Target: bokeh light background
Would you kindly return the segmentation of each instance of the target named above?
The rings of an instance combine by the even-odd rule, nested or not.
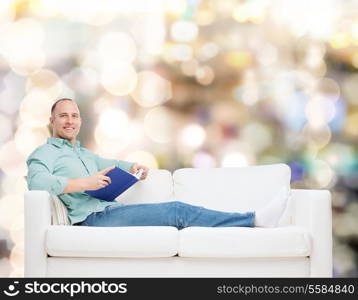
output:
[[[25,189],[26,157],[50,135],[47,126],[51,104],[60,97],[72,97],[78,102],[84,123],[79,138],[84,146],[104,156],[143,163],[152,168],[163,168],[171,171],[183,167],[230,167],[285,162],[292,168],[292,188],[329,189],[333,196],[334,277],[357,276],[358,230],[358,71],[358,1],[320,0],[224,0],[129,0],[36,0],[32,1],[0,0],[0,277],[23,276],[24,243],[23,194]]]

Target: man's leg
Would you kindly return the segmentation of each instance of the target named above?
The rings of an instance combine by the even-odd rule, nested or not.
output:
[[[108,206],[104,211],[92,214],[80,225],[89,226],[107,226],[111,227],[122,226],[173,226],[179,229],[191,226],[212,227],[233,227],[238,226],[253,227],[255,215],[253,212],[243,213],[231,213],[207,209],[203,207],[190,205],[182,202],[175,201],[171,202],[148,204],[120,205]]]

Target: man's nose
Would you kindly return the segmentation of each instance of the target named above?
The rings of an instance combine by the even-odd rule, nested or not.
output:
[[[66,123],[71,124],[73,123],[74,119],[72,117],[69,117],[66,119]]]

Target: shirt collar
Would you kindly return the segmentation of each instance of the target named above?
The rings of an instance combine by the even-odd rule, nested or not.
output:
[[[49,137],[47,141],[47,144],[51,144],[58,147],[61,147],[66,144],[72,147],[74,146],[68,141],[69,140],[59,138]],[[78,140],[77,139],[74,147],[80,147],[80,141]]]

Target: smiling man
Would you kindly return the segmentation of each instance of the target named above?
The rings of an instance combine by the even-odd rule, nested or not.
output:
[[[77,138],[82,122],[79,109],[76,103],[71,99],[64,98],[57,101],[52,105],[51,112],[50,122],[52,129],[52,137],[47,139],[47,143],[37,148],[29,157],[27,161],[28,169],[28,186],[30,190],[45,190],[54,195],[58,195],[67,208],[69,213],[69,218],[72,224],[75,224],[82,221],[91,213],[101,211],[108,206],[116,203],[108,202],[91,197],[83,192],[85,190],[96,190],[110,184],[110,178],[104,175],[115,166],[134,174],[139,169],[144,169],[141,180],[145,179],[147,175],[148,167],[128,162],[117,160],[104,159],[81,146]]]
[[[79,109],[76,103],[71,99],[64,98],[56,101],[53,105],[51,111],[50,123],[52,128],[52,137],[47,139],[47,143],[37,148],[29,157],[27,161],[28,169],[27,179],[29,190],[44,190],[59,197],[67,207],[70,221],[72,225],[96,226],[174,226],[180,229],[190,226],[214,227],[219,226],[272,227],[276,225],[285,208],[289,191],[283,188],[269,205],[255,212],[239,213],[231,213],[212,210],[176,201],[163,203],[124,205],[118,202],[108,202],[90,196],[83,191],[88,190],[96,190],[111,184],[111,179],[105,174],[115,166],[133,174],[140,169],[144,170],[140,180],[147,178],[148,170],[146,166],[124,161],[103,158],[81,146],[77,138],[82,122]]]

